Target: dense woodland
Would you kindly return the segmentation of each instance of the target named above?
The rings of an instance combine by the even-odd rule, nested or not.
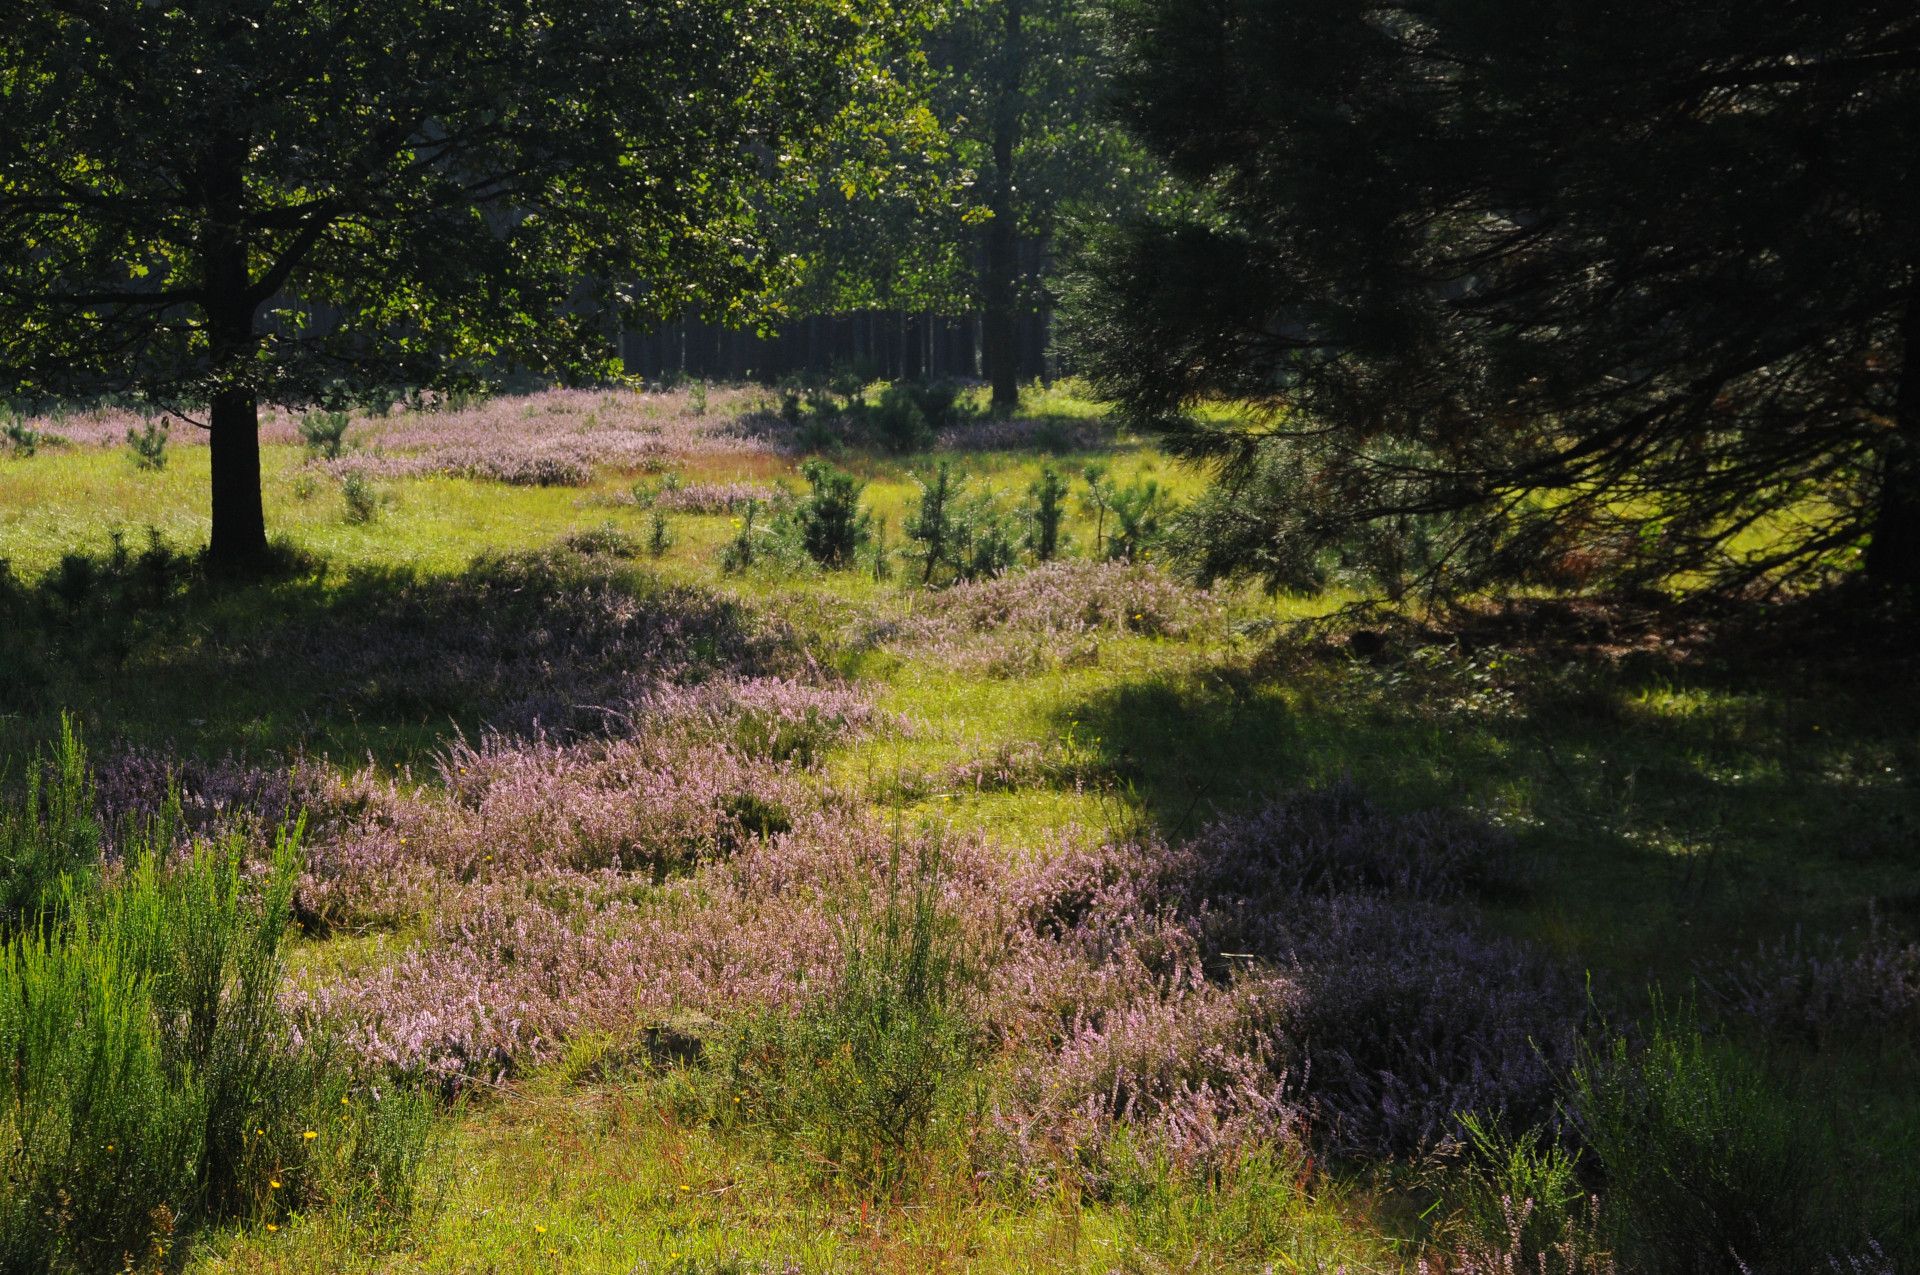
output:
[[[1920,1266],[1920,371],[1920,15],[1909,2],[1181,0],[0,0],[0,1275],[96,1272],[1391,1272],[1409,1275],[1888,1275]]]

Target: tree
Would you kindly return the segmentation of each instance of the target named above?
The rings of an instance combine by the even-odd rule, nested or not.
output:
[[[954,131],[956,155],[977,177],[984,216],[969,219],[979,234],[973,290],[981,312],[983,362],[996,412],[1011,412],[1018,401],[1018,318],[1044,295],[1055,242],[1065,224],[1109,216],[1146,205],[1157,185],[1157,172],[1125,132],[1113,125],[1107,110],[1111,64],[1099,8],[1088,0],[975,0],[935,34],[929,56],[944,78],[934,100]]]
[[[1920,376],[1910,356],[1920,335],[1920,13],[1884,0],[1757,0],[1744,4],[1479,0],[1387,5],[1299,0],[1114,0],[1121,115],[1189,191],[1182,209],[1104,234],[1067,286],[1070,357],[1135,418],[1162,427],[1176,450],[1219,471],[1213,496],[1188,516],[1202,574],[1258,573],[1274,585],[1310,584],[1331,564],[1444,589],[1518,579],[1724,582],[1825,574],[1861,558],[1874,578],[1920,583]]]
[[[0,49],[0,392],[31,397],[134,391],[188,419],[204,404],[212,458],[212,564],[241,568],[265,554],[257,417],[260,402],[320,403],[369,385],[453,386],[517,367],[580,379],[606,370],[614,311],[670,312],[692,304],[737,317],[788,275],[788,263],[758,247],[757,213],[805,186],[826,141],[900,113],[885,67],[891,43],[908,34],[918,0],[323,0],[299,5],[260,0],[75,0],[13,8]],[[874,176],[852,165],[831,177],[855,186]]]

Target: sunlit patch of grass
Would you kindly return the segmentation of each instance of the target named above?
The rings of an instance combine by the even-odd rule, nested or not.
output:
[[[536,1083],[465,1114],[428,1176],[443,1183],[436,1207],[388,1252],[370,1251],[362,1235],[327,1219],[224,1236],[201,1252],[188,1271],[632,1272],[833,1271],[858,1272],[1227,1272],[1267,1266],[1277,1271],[1402,1269],[1389,1244],[1359,1238],[1352,1211],[1362,1205],[1304,1177],[1298,1164],[1258,1160],[1214,1183],[1183,1182],[1144,1170],[1120,1200],[1089,1201],[1055,1191],[1032,1197],[1001,1192],[953,1162],[904,1200],[871,1199],[767,1158],[755,1141],[682,1122],[644,1079],[631,1085],[549,1090]]]

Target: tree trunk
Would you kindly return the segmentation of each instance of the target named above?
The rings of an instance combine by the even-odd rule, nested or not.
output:
[[[210,397],[211,531],[207,565],[218,573],[248,572],[263,564],[268,554],[262,499],[256,387],[250,366],[257,338],[255,327],[257,309],[241,218],[244,199],[238,146],[230,141],[216,152],[207,176],[208,214],[202,246],[205,315],[213,384]]]
[[[1865,564],[1868,578],[1886,586],[1920,586],[1920,268],[1916,268],[1903,321],[1899,385],[1894,410],[1894,426],[1883,453],[1879,502]]]
[[[982,294],[982,344],[986,375],[992,386],[992,410],[998,414],[1011,414],[1018,406],[1018,344],[1015,313],[1017,232],[1013,167],[1020,122],[1021,94],[1024,67],[1023,24],[1024,0],[1004,0],[1004,35],[1001,58],[1002,67],[991,141],[995,173],[990,205],[993,216],[987,224]]]
[[[210,567],[220,572],[244,572],[265,561],[268,551],[262,499],[261,468],[256,394],[250,387],[228,388],[216,394],[211,404],[210,435],[212,531],[208,558]]]

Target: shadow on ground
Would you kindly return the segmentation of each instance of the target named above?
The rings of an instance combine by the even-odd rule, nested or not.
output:
[[[98,747],[121,741],[198,756],[320,754],[397,766],[413,763],[454,733],[491,729],[514,734],[599,732],[649,689],[722,671],[771,670],[784,660],[788,642],[732,603],[694,589],[667,586],[623,561],[567,549],[483,557],[452,577],[364,567],[338,573],[319,561],[290,561],[269,578],[240,584],[208,580],[193,560],[156,543],[142,551],[72,558],[32,585],[0,575],[0,619],[7,655],[0,663],[0,755],[17,755],[52,735],[62,711],[76,714]]]

